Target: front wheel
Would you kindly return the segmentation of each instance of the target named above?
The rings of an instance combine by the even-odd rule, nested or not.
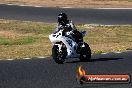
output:
[[[85,47],[81,47],[80,52],[80,61],[88,61],[91,57],[91,50],[88,44],[84,42]]]
[[[63,64],[64,60],[65,62],[65,57],[67,57],[63,54],[65,53],[60,53],[59,51],[59,47],[56,45],[54,45],[52,49],[52,56],[55,62],[59,64]]]

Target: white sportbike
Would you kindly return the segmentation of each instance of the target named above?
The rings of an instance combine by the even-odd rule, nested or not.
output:
[[[50,35],[49,34],[49,38],[53,45],[52,50],[52,56],[55,62],[59,64],[61,64],[66,60],[64,59],[73,58],[79,58],[81,62],[82,61],[88,61],[91,57],[91,50],[88,44],[84,42],[83,43],[80,47],[79,44],[76,43],[75,40],[72,35],[71,31],[64,32],[64,29],[63,28],[61,29],[57,32]],[[86,31],[82,31],[84,32],[80,32],[84,38],[85,34],[86,36]]]

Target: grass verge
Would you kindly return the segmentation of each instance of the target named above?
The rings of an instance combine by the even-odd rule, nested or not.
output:
[[[21,21],[11,20],[2,20],[1,18],[0,23],[0,59],[10,59],[8,58],[18,59],[26,57],[46,56],[50,56],[51,55],[51,51],[52,45],[50,41],[49,40],[48,35],[52,33],[54,30],[56,26],[56,23],[52,24],[40,22]],[[117,51],[123,51],[129,49],[129,50],[132,49],[132,25],[128,25],[106,26],[97,25],[83,24],[79,24],[77,25],[76,25],[79,30],[85,30],[89,33],[88,34],[84,39],[90,46],[92,50],[92,53],[99,53]]]
[[[100,7],[98,8],[103,7],[130,7],[128,8],[132,7],[132,0],[71,0],[73,1],[69,0],[60,0],[62,1],[58,0],[0,0],[0,3],[11,4],[26,5],[33,5],[31,6],[37,5],[47,7],[79,7],[83,8],[81,7],[86,8],[96,8]]]

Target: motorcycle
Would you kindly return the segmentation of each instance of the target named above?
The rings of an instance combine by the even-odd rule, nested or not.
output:
[[[58,32],[50,34],[49,37],[50,40],[53,45],[52,50],[52,56],[55,62],[59,64],[61,64],[66,60],[64,59],[75,58],[79,58],[81,62],[82,61],[88,61],[91,57],[91,50],[88,44],[84,42],[83,41],[83,45],[82,43],[80,47],[79,44],[76,43],[74,37],[73,39],[72,32],[70,31],[64,32],[64,28],[65,27],[61,28]],[[86,31],[81,31],[83,32],[80,32],[84,38],[85,34],[86,36]]]

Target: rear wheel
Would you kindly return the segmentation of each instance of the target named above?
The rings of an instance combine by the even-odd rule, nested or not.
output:
[[[62,52],[59,52],[59,47],[56,45],[54,45],[52,49],[52,56],[55,62],[59,64],[63,64],[63,63],[65,60],[66,55]]]
[[[88,44],[84,42],[85,47],[81,47],[80,52],[80,61],[86,61],[90,60],[91,56],[91,50]]]

